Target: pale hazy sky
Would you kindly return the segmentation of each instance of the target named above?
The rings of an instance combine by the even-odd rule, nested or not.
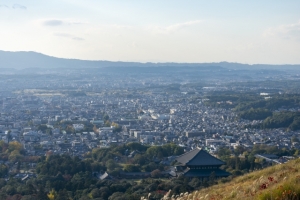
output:
[[[222,61],[246,63],[252,64],[257,63],[282,64],[300,64],[300,0],[149,0],[0,0],[0,50],[13,51],[34,51],[57,57],[99,60],[124,61],[159,62],[218,62]]]

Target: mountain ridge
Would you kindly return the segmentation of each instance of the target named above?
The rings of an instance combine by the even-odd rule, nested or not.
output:
[[[157,63],[149,62],[145,63],[137,62],[112,61],[100,60],[88,60],[61,58],[55,57],[32,51],[16,51],[18,52],[4,51],[0,50],[0,59],[1,61],[0,68],[3,69],[7,68],[12,69],[40,68],[45,68],[49,69],[56,68],[90,68],[113,67],[212,67],[219,67],[236,70],[238,69],[240,70],[245,69],[249,70],[254,69],[268,69],[295,70],[299,70],[300,64],[286,64],[282,65],[260,64],[253,64],[253,65],[237,63],[228,62],[196,63],[185,63],[167,62]]]

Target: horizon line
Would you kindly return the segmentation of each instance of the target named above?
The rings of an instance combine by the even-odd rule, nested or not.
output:
[[[34,51],[13,51],[1,50],[0,48],[0,52],[17,53],[32,53],[41,54],[41,55],[59,59],[74,60],[82,61],[99,62],[115,62],[132,63],[151,64],[219,64],[224,63],[233,64],[237,64],[253,66],[258,65],[268,65],[277,66],[284,65],[295,66],[300,65],[300,63],[296,64],[292,64],[284,63],[279,64],[261,63],[257,63],[251,64],[247,63],[235,62],[226,61],[212,62],[184,62],[164,61],[160,61],[156,62],[150,61],[135,61],[113,60],[98,60],[84,59],[76,58],[58,57],[54,56],[40,52]]]

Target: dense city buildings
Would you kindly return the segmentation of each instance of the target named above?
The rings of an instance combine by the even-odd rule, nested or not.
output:
[[[292,137],[297,139],[299,135],[298,131],[279,128],[275,129],[263,129],[254,127],[263,120],[247,120],[240,117],[232,108],[233,100],[225,99],[216,101],[215,106],[207,103],[212,101],[208,96],[218,94],[252,92],[262,98],[285,92],[279,87],[267,88],[258,84],[253,87],[252,82],[244,82],[244,79],[254,81],[268,80],[269,78],[295,81],[294,71],[285,71],[279,74],[277,70],[263,70],[264,74],[259,70],[234,70],[223,68],[210,68],[178,67],[171,71],[164,68],[134,68],[134,70],[130,68],[119,72],[120,68],[78,69],[71,70],[31,71],[24,71],[20,70],[2,73],[1,78],[2,85],[0,93],[0,135],[2,140],[7,143],[15,141],[22,145],[27,156],[44,156],[49,154],[68,155],[82,157],[96,148],[105,148],[115,145],[120,145],[132,142],[137,142],[145,145],[156,146],[172,143],[184,148],[186,152],[196,149],[200,147],[213,154],[221,147],[233,149],[239,146],[246,148],[251,148],[256,144],[264,144],[281,148],[291,149],[299,147],[299,142],[290,140]],[[36,163],[30,162],[28,167],[33,169]],[[292,107],[290,111],[297,111],[299,107]],[[15,163],[6,163],[12,167]],[[235,73],[235,80],[230,79]]]

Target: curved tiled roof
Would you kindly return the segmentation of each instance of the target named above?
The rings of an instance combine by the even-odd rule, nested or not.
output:
[[[217,166],[224,165],[225,163],[217,158],[211,155],[207,152],[204,150],[200,148],[196,148],[180,156],[176,159],[177,161],[184,165],[191,166],[212,166],[216,165]]]

